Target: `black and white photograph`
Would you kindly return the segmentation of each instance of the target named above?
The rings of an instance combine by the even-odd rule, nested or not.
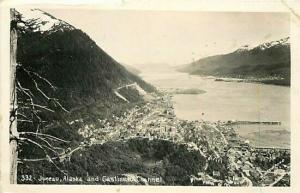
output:
[[[163,10],[126,10],[75,8],[65,6],[61,8],[30,6],[19,6],[10,8],[10,78],[9,82],[10,90],[9,129],[4,130],[9,133],[9,178],[10,184],[103,185],[175,186],[270,187],[291,187],[291,88],[294,84],[291,80],[291,16],[289,12],[189,11]]]

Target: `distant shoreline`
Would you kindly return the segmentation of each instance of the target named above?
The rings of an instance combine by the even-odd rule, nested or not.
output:
[[[290,81],[288,80],[282,79],[284,80],[278,79],[245,79],[229,78],[215,78],[215,81],[232,82],[237,82],[250,83],[254,83],[267,84],[272,85],[283,86],[290,87]]]

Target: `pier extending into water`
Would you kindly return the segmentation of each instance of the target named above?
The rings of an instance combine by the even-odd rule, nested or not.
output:
[[[227,124],[230,125],[251,125],[255,124],[266,125],[281,125],[281,122],[279,121],[228,121]]]
[[[257,150],[274,151],[272,150],[283,151],[290,152],[290,148],[286,148],[276,147],[252,147]]]

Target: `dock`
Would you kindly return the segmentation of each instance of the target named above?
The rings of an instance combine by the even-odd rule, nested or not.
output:
[[[281,125],[281,122],[279,121],[229,121],[228,120],[227,125],[251,125],[255,124],[264,125]]]

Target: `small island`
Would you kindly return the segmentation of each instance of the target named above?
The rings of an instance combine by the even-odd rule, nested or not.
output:
[[[196,88],[186,88],[188,89],[181,88],[177,88],[175,89],[170,89],[170,93],[175,94],[203,94],[207,92],[204,90],[203,90]]]

